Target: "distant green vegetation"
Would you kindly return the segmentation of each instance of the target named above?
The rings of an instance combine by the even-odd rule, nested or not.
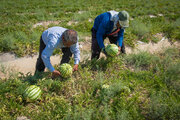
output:
[[[157,42],[158,40],[151,37],[157,33],[163,33],[172,41],[176,41],[180,39],[180,0],[174,0],[171,1],[167,0],[105,0],[72,0],[68,1],[64,0],[37,0],[1,0],[0,3],[0,41],[0,52],[12,52],[19,56],[23,56],[36,53],[38,51],[39,39],[42,32],[49,27],[57,25],[71,29],[75,29],[81,36],[86,35],[90,36],[90,30],[93,25],[93,21],[96,16],[104,12],[111,10],[121,11],[122,10],[127,10],[130,14],[132,20],[130,22],[130,28],[126,29],[125,38],[125,43],[133,47],[136,40],[141,40],[145,42],[149,42],[151,40]],[[32,26],[37,23],[43,21],[60,21],[59,24],[52,23],[47,26],[38,26],[35,28]],[[71,25],[66,24],[70,21],[78,22]],[[150,18],[149,15],[154,15],[154,18]],[[92,21],[88,21],[91,17]]]
[[[180,69],[180,53],[179,49],[170,48],[163,52],[158,54],[152,54],[144,52],[136,54],[132,54],[105,59],[103,58],[97,61],[92,61],[86,60],[81,63],[78,71],[73,73],[72,79],[66,79],[60,78],[52,80],[48,74],[40,74],[36,76],[32,76],[31,74],[23,75],[19,76],[15,75],[7,79],[0,80],[0,118],[3,120],[15,119],[20,116],[25,116],[31,120],[35,120],[39,119],[43,120],[52,119],[77,120],[81,119],[96,120],[104,120],[108,119],[113,120],[115,119],[120,120],[133,120],[137,119],[144,120],[172,120],[176,120],[180,118]],[[32,84],[38,85],[41,89],[43,93],[41,99],[31,103],[24,100],[22,95],[25,89]],[[73,66],[73,59],[71,63]]]

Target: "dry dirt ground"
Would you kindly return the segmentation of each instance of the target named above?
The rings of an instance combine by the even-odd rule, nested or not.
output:
[[[34,57],[30,57],[16,58],[13,54],[7,53],[2,53],[4,54],[0,54],[0,78],[5,78],[11,76],[11,73],[16,73],[20,72],[24,74],[25,74],[29,73],[34,74],[35,69],[35,65],[38,55],[32,56]],[[173,44],[170,43],[167,38],[163,37],[163,35],[161,34],[157,34],[157,38],[161,40],[157,43],[144,43],[140,41],[137,41],[135,48],[131,48],[127,46],[126,47],[126,53],[128,54],[132,53],[136,53],[140,51],[146,51],[152,53],[158,52],[161,51],[166,48],[171,47],[175,47],[180,48],[180,43],[178,42],[177,42]],[[79,42],[80,49],[81,53],[81,61],[82,61],[86,59],[90,59],[91,53],[91,37],[84,37],[85,42]],[[57,56],[52,56],[51,58],[51,62],[53,65],[58,64],[59,64],[61,59],[59,55]],[[101,53],[101,57],[104,57],[103,53],[102,55]]]

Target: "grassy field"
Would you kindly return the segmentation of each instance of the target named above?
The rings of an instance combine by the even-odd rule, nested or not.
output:
[[[0,21],[0,52],[12,52],[19,56],[23,56],[33,54],[37,52],[39,43],[39,39],[42,32],[49,27],[54,26],[60,26],[64,27],[77,30],[81,38],[84,36],[91,36],[90,29],[92,28],[94,19],[97,15],[110,10],[114,10],[119,11],[124,10],[128,11],[131,17],[130,26],[126,31],[125,36],[125,43],[130,46],[134,46],[136,40],[141,40],[145,42],[153,41],[157,43],[157,39],[152,36],[158,33],[163,33],[172,41],[176,41],[180,39],[180,4],[179,0],[171,0],[173,1],[165,0],[102,0],[72,0],[68,1],[62,0],[45,0],[47,1],[41,0],[38,1],[34,0],[0,0],[0,14],[1,12]],[[45,26],[41,26],[33,27],[35,24],[47,21],[55,21]],[[149,14],[157,17],[150,18]],[[73,21],[71,25],[68,25],[69,21]],[[83,39],[79,40],[83,41]]]
[[[73,73],[72,78],[68,79],[59,78],[57,79],[51,79],[49,72],[35,76],[28,74],[13,74],[8,78],[0,79],[0,119],[5,120],[13,120],[21,116],[25,116],[29,119],[34,120],[55,120],[59,119],[70,120],[77,120],[81,119],[86,120],[159,120],[178,120],[180,116],[180,48],[170,48],[160,53],[152,54],[145,52],[120,56],[113,58],[102,58],[96,61],[85,60],[80,63],[79,70]],[[126,10],[129,12],[131,17],[130,26],[126,31],[124,40],[126,44],[133,47],[138,39],[144,42],[152,41],[157,42],[157,39],[153,36],[158,33],[163,33],[172,42],[180,40],[180,4],[179,0],[116,0],[70,0],[72,1],[61,0],[45,1],[41,0],[37,1],[33,0],[0,0],[0,52],[12,52],[19,56],[31,55],[37,53],[39,44],[39,39],[42,32],[47,28],[55,25],[77,30],[80,37],[80,41],[84,41],[83,36],[91,36],[90,30],[93,25],[94,18],[101,13],[111,10],[117,10],[115,11]],[[36,85],[40,87],[42,91],[42,96],[38,101],[31,102],[24,100],[23,95],[25,89],[31,85]],[[48,25],[38,26],[39,23],[50,21]],[[73,66],[73,60],[69,63]],[[153,15],[154,17],[149,17]]]

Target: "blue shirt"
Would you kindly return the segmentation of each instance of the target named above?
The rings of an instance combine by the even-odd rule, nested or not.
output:
[[[43,41],[44,42],[46,46],[44,50],[43,49],[41,57],[46,67],[52,72],[55,70],[50,61],[50,57],[52,54],[55,48],[62,48],[66,46],[63,45],[62,36],[62,35],[65,30],[67,30],[66,28],[58,27],[52,27],[50,28],[49,28],[42,33],[42,37]],[[77,43],[70,46],[70,50],[74,55],[74,64],[79,64],[80,58],[80,53],[78,41]]]
[[[114,21],[111,21],[111,14],[108,12],[104,13],[103,13],[96,17],[95,20],[93,28],[97,31],[96,34],[97,41],[100,48],[104,48],[105,47],[103,41],[103,37],[104,35],[109,34],[112,32],[114,25]],[[124,33],[124,29],[121,29],[118,33],[118,37],[117,42],[118,46],[122,47],[123,37]]]

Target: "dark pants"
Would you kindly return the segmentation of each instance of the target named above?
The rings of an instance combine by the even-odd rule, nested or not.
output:
[[[95,58],[98,59],[100,55],[101,50],[98,44],[96,37],[96,30],[93,28],[91,29],[92,33],[92,42],[91,49],[92,53],[91,60]],[[103,36],[103,41],[104,43],[104,39],[107,37],[108,37],[111,44],[116,44],[117,46],[118,33],[115,34],[110,36],[106,35]],[[124,42],[122,42],[121,53],[125,53],[125,49]]]
[[[42,39],[42,35],[40,39],[39,55],[39,56],[36,63],[36,67],[35,74],[38,70],[38,72],[43,72],[45,70],[45,66],[43,61],[41,57],[42,53],[46,46],[43,41]],[[60,64],[67,63],[69,62],[71,55],[72,57],[72,52],[71,54],[70,48],[66,47],[67,48],[62,48],[62,50],[63,54],[62,59],[60,63]]]

